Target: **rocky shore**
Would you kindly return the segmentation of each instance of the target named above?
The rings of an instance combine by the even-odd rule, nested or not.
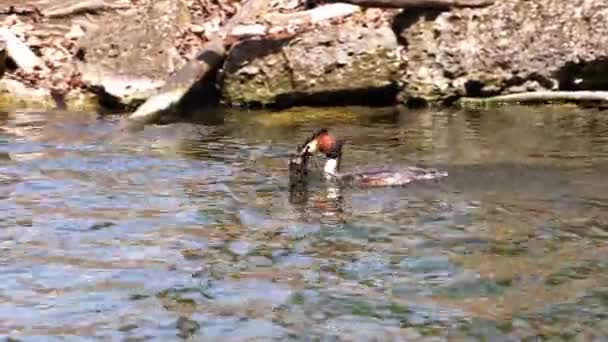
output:
[[[372,105],[409,104],[451,104],[460,99],[544,91],[605,90],[608,86],[608,3],[600,0],[531,0],[477,1],[483,5],[468,6],[462,3],[473,0],[442,0],[454,6],[419,6],[424,0],[400,0],[414,5],[403,8],[369,8],[376,6],[393,7],[388,0],[353,0],[343,7],[296,1],[272,1],[265,3],[264,16],[243,17],[227,34],[221,29],[244,5],[238,2],[201,0],[72,0],[68,1],[28,0],[16,6],[13,1],[0,0],[0,74],[0,104],[10,106],[91,110],[102,107],[131,112],[159,91],[185,88],[176,95],[180,99],[186,91],[197,92],[193,103],[220,102],[229,105],[268,105],[272,106],[358,104]],[[208,47],[217,38],[233,41],[213,50]],[[189,69],[198,59],[212,70]],[[193,87],[194,80],[212,87]],[[200,50],[216,52],[217,56],[200,54]],[[591,99],[602,100],[604,95],[596,95]]]

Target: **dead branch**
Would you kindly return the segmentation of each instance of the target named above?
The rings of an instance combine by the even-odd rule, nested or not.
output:
[[[84,13],[89,13],[110,10],[121,9],[125,9],[130,7],[129,5],[121,4],[116,4],[108,3],[102,0],[90,0],[88,1],[82,1],[77,3],[70,6],[54,9],[43,10],[42,13],[45,17],[53,18],[64,17]]]
[[[42,68],[43,64],[40,58],[34,54],[32,50],[9,30],[5,28],[0,28],[0,38],[5,44],[5,48],[9,57],[14,61],[17,66],[27,72],[33,72],[36,67]]]
[[[327,0],[330,2],[337,2],[346,3],[363,7],[390,8],[423,8],[446,9],[460,7],[484,7],[493,4],[495,0]]]
[[[496,96],[485,98],[462,98],[458,101],[464,105],[486,104],[517,103],[535,103],[552,102],[578,102],[593,101],[608,102],[608,91],[540,91],[536,92],[528,92],[504,95]]]

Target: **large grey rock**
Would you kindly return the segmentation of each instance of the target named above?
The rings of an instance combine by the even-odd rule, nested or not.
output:
[[[148,0],[142,5],[138,5],[135,9],[121,13],[108,13],[95,23],[98,28],[81,39],[79,45],[84,53],[84,61],[78,63],[79,70],[86,85],[107,95],[113,100],[126,105],[132,105],[146,99],[165,83],[167,76],[185,63],[173,44],[181,27],[186,27],[190,19],[183,0]]]
[[[481,9],[463,9],[417,17],[411,12],[405,12],[397,18],[397,26],[401,27],[400,35],[407,43],[406,59],[407,69],[403,79],[405,86],[399,98],[405,101],[418,97],[430,101],[440,101],[461,96],[480,96],[538,90],[565,89],[608,89],[608,0],[502,0],[489,7]]]
[[[380,90],[394,85],[398,78],[399,62],[396,51],[398,46],[396,36],[388,26],[377,29],[348,24],[347,25],[323,27],[303,34],[291,41],[271,40],[252,40],[243,42],[232,49],[225,63],[222,94],[225,101],[232,104],[272,104],[283,101],[305,101],[315,96],[330,96],[351,91]]]

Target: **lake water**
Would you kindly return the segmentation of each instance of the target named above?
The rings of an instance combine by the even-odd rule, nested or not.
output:
[[[0,335],[24,341],[75,340],[178,340],[186,338],[208,341],[403,341],[486,340],[490,341],[603,340],[608,336],[608,122],[607,112],[571,107],[511,107],[502,109],[447,111],[413,111],[391,108],[296,108],[281,112],[228,111],[211,115],[215,119],[196,124],[183,123],[151,127],[139,132],[120,132],[119,117],[80,113],[0,112]],[[342,169],[406,165],[422,165],[448,170],[449,176],[441,181],[396,188],[334,188],[320,180],[311,181],[306,193],[289,196],[287,158],[298,143],[320,126],[347,140]]]

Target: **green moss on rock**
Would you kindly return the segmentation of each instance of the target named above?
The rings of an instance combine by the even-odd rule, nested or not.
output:
[[[99,104],[96,96],[90,93],[87,93],[76,90],[69,93],[62,99],[62,103],[58,103],[56,99],[51,95],[49,90],[37,88],[30,88],[17,81],[8,79],[0,80],[0,108],[7,109],[21,109],[25,108],[30,109],[50,110],[65,106],[65,109],[71,111],[95,111],[99,109]]]

